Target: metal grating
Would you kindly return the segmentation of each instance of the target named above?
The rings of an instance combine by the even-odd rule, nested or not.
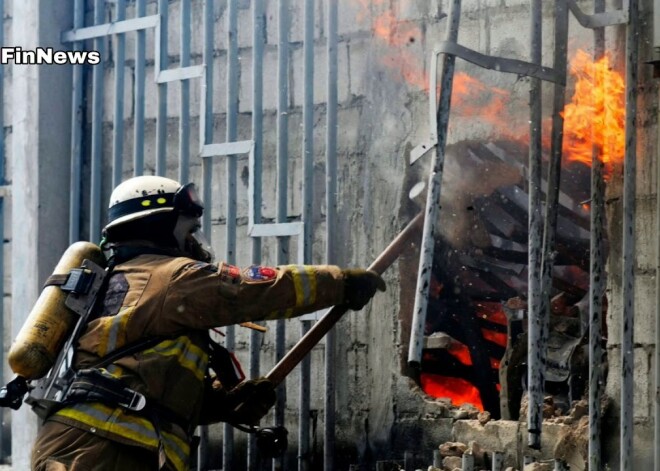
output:
[[[266,23],[265,0],[250,1],[253,23],[252,41],[251,140],[238,140],[240,62],[237,29],[239,8],[245,9],[247,3],[234,0],[225,1],[227,23],[224,30],[227,47],[226,71],[226,142],[214,142],[214,93],[220,80],[213,72],[216,21],[215,10],[223,2],[186,0],[178,1],[180,26],[178,67],[170,67],[171,56],[168,51],[169,17],[174,5],[166,0],[158,0],[155,13],[147,15],[147,0],[93,1],[93,25],[85,24],[85,0],[74,0],[74,29],[62,33],[62,40],[77,50],[90,45],[100,52],[105,61],[91,69],[91,81],[86,81],[83,66],[74,66],[71,176],[70,241],[80,240],[84,232],[80,226],[80,213],[89,207],[88,239],[99,241],[103,215],[102,186],[109,179],[104,173],[103,141],[111,131],[112,146],[111,183],[114,187],[124,176],[125,127],[133,125],[133,175],[143,175],[149,146],[154,150],[155,174],[164,176],[175,163],[168,161],[168,116],[174,113],[168,100],[168,87],[180,86],[180,100],[178,114],[178,180],[188,181],[192,165],[201,165],[202,195],[209,208],[214,198],[223,198],[226,211],[224,260],[236,264],[237,216],[237,160],[247,154],[249,171],[248,208],[248,235],[252,240],[251,263],[261,263],[263,238],[274,238],[277,242],[277,264],[289,263],[288,249],[290,237],[297,237],[296,263],[311,263],[313,203],[314,113],[314,30],[315,11],[318,7],[313,0],[303,0],[304,46],[303,160],[302,217],[289,222],[288,165],[291,155],[288,139],[289,73],[291,5],[289,1],[280,1],[276,25],[278,32],[277,211],[276,221],[267,224],[262,218],[264,143],[263,69]],[[328,79],[326,152],[328,183],[327,208],[336,208],[337,70],[337,2],[328,1],[328,41],[327,45]],[[310,437],[309,421],[310,363],[308,358],[303,364],[299,389],[300,399],[298,469],[309,469]],[[131,105],[124,100],[126,48],[132,38],[135,44],[133,84],[133,123],[124,116]],[[191,83],[200,80],[199,150],[191,156]],[[154,85],[157,89],[155,144],[145,141],[147,94]],[[111,92],[104,90],[106,70],[113,67],[112,131],[104,129],[104,96]],[[255,377],[261,374],[260,348],[261,338],[254,332],[250,338],[249,376]],[[213,194],[213,165],[222,160],[226,168],[226,191],[224,195]],[[224,427],[223,464],[230,470],[235,459],[233,429]],[[330,415],[325,423],[326,451],[326,469],[333,468],[334,421]],[[154,84],[147,83],[146,74],[148,34],[153,34]],[[277,361],[284,355],[285,323],[278,320],[276,327]],[[202,63],[193,65],[191,46],[196,40],[195,34],[202,38]],[[257,469],[254,438],[248,440],[247,460],[249,469]],[[191,15],[203,9],[203,31],[191,30]],[[198,460],[198,469],[208,469],[207,444],[203,439]],[[88,195],[83,193],[82,170],[87,162],[90,166],[90,186]],[[332,360],[326,361],[328,389],[334,395]],[[275,421],[283,425],[285,402],[281,399],[276,406]],[[226,346],[231,349],[235,346],[235,329],[227,328]],[[203,219],[203,229],[211,236],[212,216],[208,210]],[[304,335],[317,315],[302,320],[300,330]],[[329,218],[327,241],[334,241],[333,226]],[[134,18],[127,18],[127,4],[134,3]],[[282,458],[274,460],[274,469],[282,469]],[[334,258],[334,247],[328,245],[328,259]],[[84,114],[91,103],[89,123]],[[208,437],[208,430],[202,429],[202,438]],[[106,56],[113,51],[112,65]],[[330,209],[328,218],[336,217]],[[326,403],[333,407],[332,397]]]
[[[462,0],[452,0],[446,40],[437,47],[433,55],[429,90],[437,90],[437,74],[442,75],[439,102],[435,93],[430,93],[430,139],[413,150],[410,157],[413,163],[431,149],[435,149],[429,181],[425,221],[408,361],[413,366],[420,365],[436,230],[440,208],[440,199],[455,58],[459,57],[482,67],[505,72],[532,76],[530,108],[529,217],[529,274],[528,289],[529,311],[528,378],[529,390],[528,445],[535,450],[541,448],[542,412],[545,378],[545,364],[548,335],[548,313],[559,202],[563,118],[559,115],[564,106],[566,74],[566,55],[568,36],[568,12],[572,12],[582,26],[595,30],[595,54],[597,59],[604,54],[604,27],[627,23],[626,60],[626,146],[624,166],[624,203],[623,257],[624,301],[622,354],[621,429],[621,470],[630,470],[632,465],[633,403],[634,238],[636,145],[634,120],[636,115],[638,40],[638,6],[636,0],[624,1],[621,10],[606,12],[604,2],[596,1],[594,15],[584,14],[574,0],[562,0],[555,3],[555,52],[553,70],[541,67],[541,1],[531,1],[532,59],[530,63],[483,55],[457,44]],[[603,285],[604,182],[598,150],[594,148],[592,171],[591,252],[590,282],[590,385],[589,389],[590,431],[589,449],[590,469],[601,470],[600,400],[603,387],[600,338]],[[551,158],[548,183],[544,230],[541,226],[541,127],[540,80],[554,82],[554,90]]]

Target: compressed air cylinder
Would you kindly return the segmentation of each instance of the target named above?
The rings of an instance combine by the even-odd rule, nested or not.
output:
[[[38,379],[44,376],[53,365],[63,344],[71,333],[79,316],[65,305],[68,294],[57,286],[46,286],[42,291],[34,306],[12,345],[8,354],[8,362],[14,373],[29,380]],[[98,246],[89,242],[76,242],[65,251],[54,270],[53,275],[67,275],[71,269],[80,268],[85,258],[103,267],[106,265],[104,255]]]

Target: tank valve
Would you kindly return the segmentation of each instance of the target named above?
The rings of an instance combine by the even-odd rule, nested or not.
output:
[[[18,410],[22,404],[23,398],[28,391],[28,385],[26,379],[20,376],[17,376],[4,387],[0,389],[0,407],[9,407],[15,410]]]

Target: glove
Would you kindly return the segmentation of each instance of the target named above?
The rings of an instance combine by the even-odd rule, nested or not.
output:
[[[385,282],[380,275],[375,272],[362,269],[347,269],[342,272],[344,276],[345,287],[344,296],[344,303],[348,308],[356,311],[361,310],[374,295],[377,290],[386,291],[386,286]]]
[[[276,401],[275,386],[271,381],[265,378],[257,378],[259,379],[244,381],[238,385],[228,393],[227,398],[228,405],[232,408],[232,412],[230,413],[229,422],[250,425],[257,425],[262,418],[267,414]]]

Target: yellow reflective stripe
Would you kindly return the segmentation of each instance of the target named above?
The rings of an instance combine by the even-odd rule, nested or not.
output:
[[[80,403],[68,407],[57,412],[56,415],[66,417],[78,421],[91,427],[121,436],[132,440],[138,443],[154,448],[158,448],[158,438],[154,428],[150,421],[146,419],[129,415],[123,413],[121,409],[109,407],[99,403]]]
[[[121,346],[125,343],[126,335],[126,325],[134,307],[132,307],[122,309],[116,316],[102,318],[101,321],[103,326],[99,341],[98,354],[100,356],[104,356],[109,352]]]
[[[187,470],[188,468],[187,464],[190,451],[189,444],[176,435],[165,432],[161,432],[161,436],[165,451],[165,453],[168,458],[175,466],[177,470]]]
[[[310,305],[314,304],[316,302],[317,292],[317,280],[315,270],[313,267],[314,266],[306,265],[304,267],[306,274],[309,286],[309,291],[307,304]]]
[[[291,265],[289,268],[292,274],[292,277],[295,289],[296,298],[296,302],[295,306],[298,307],[303,306],[304,296],[303,280],[299,268],[299,267]]]
[[[317,292],[317,285],[316,274],[313,266],[308,265],[292,266],[287,267],[291,270],[296,296],[296,302],[295,307],[300,307],[312,305],[316,300]]]
[[[102,327],[102,332],[99,339],[98,354],[101,358],[106,355],[108,350],[108,339],[110,334],[111,322],[111,318],[101,318]]]
[[[116,315],[113,320],[114,321],[112,325],[108,342],[108,351],[112,351],[123,346],[126,341],[127,324],[129,319],[129,313],[133,309],[127,310]]]
[[[144,355],[155,354],[165,356],[173,356],[177,357],[179,364],[183,367],[191,371],[199,380],[203,380],[208,360],[208,355],[201,349],[192,343],[189,338],[185,336],[181,336],[176,339],[172,339],[161,342],[154,347],[143,352]]]
[[[151,422],[146,419],[126,414],[120,408],[112,408],[99,403],[82,403],[60,410],[55,414],[72,419],[94,428],[118,435],[154,449],[158,449],[158,436]],[[168,432],[162,432],[161,436],[166,456],[175,466],[177,470],[186,471],[190,448],[188,443],[176,435]]]
[[[107,371],[108,374],[116,378],[122,378],[120,377],[124,374],[124,370],[123,368],[119,366],[114,364],[111,364],[106,367],[107,368],[101,369]]]

